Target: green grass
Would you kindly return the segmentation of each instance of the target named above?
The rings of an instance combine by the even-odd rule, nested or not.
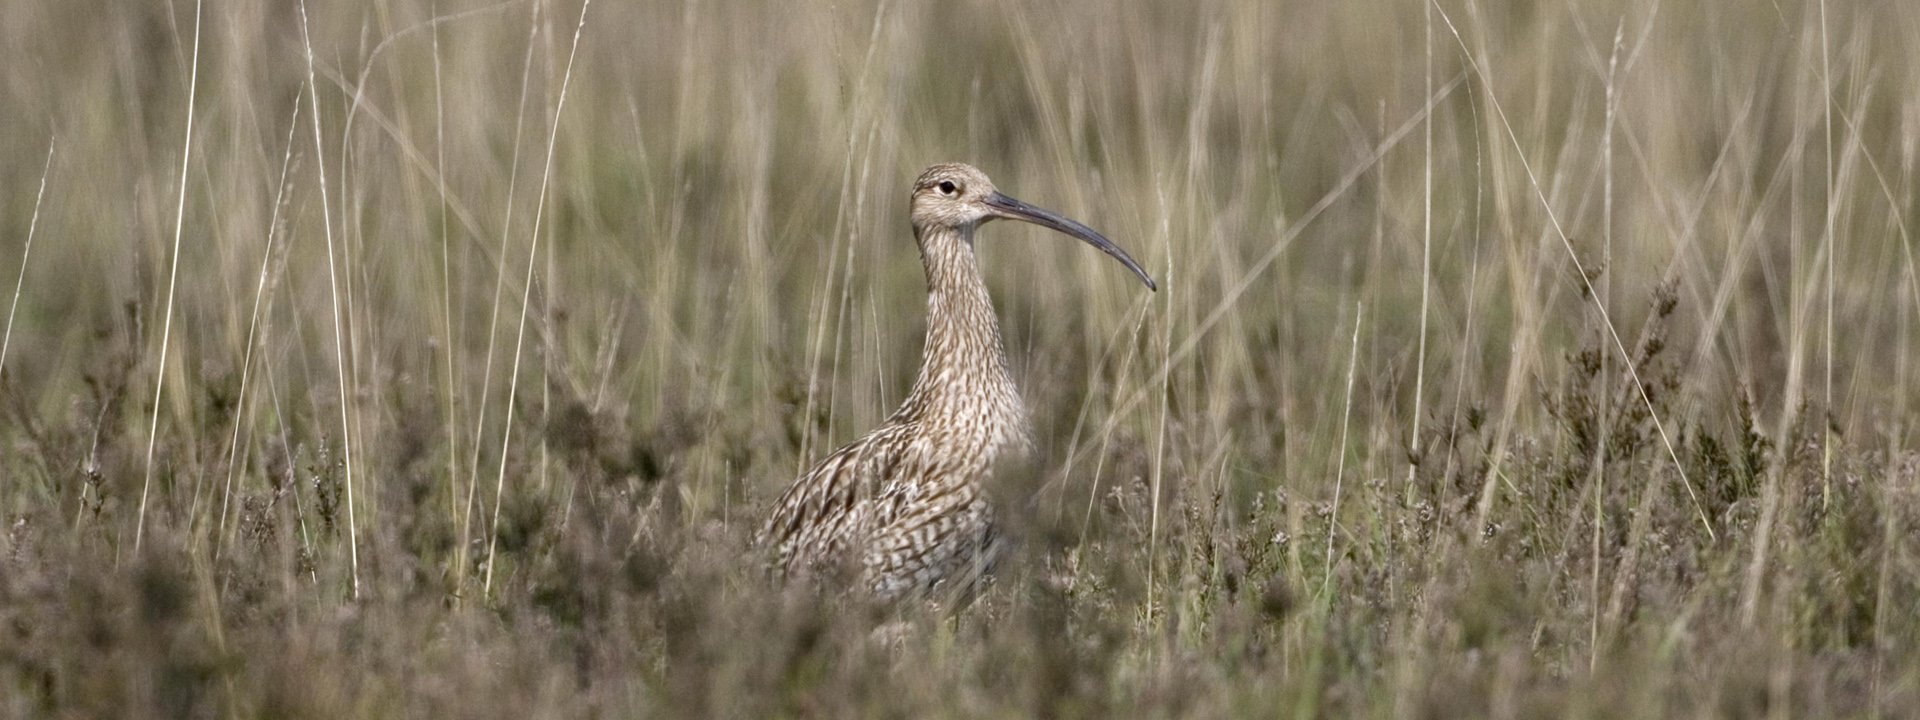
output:
[[[1912,425],[1920,304],[1912,237],[1920,140],[1920,13],[1901,3],[1278,3],[1227,1],[1115,8],[1097,2],[615,3],[419,3],[209,3],[14,2],[0,16],[0,278],[20,278],[0,383],[0,716],[1107,716],[1391,717],[1908,716],[1920,702],[1920,458]],[[1038,460],[994,487],[1021,544],[1009,570],[970,608],[882,607],[769,582],[748,540],[771,499],[809,462],[878,422],[903,396],[917,363],[925,295],[904,201],[919,168],[949,159],[977,164],[1006,192],[1084,220],[1132,251],[1163,284],[1151,295],[1117,264],[1042,230],[994,224],[979,247],[1039,436]]]

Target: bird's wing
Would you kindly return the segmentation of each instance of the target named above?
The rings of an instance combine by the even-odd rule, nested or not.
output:
[[[902,441],[908,433],[901,426],[884,426],[830,454],[813,466],[783,493],[756,539],[759,547],[773,549],[775,569],[784,574],[804,566],[835,559],[843,552],[848,537],[868,523],[872,502],[889,479],[897,472],[904,449]]]
[[[918,464],[913,461],[934,456],[930,453],[912,453],[896,472],[922,481],[889,483],[870,504],[869,541],[861,558],[866,578],[877,597],[896,598],[911,594],[942,593],[943,588],[957,597],[969,597],[999,555],[1001,543],[994,529],[992,509],[974,481],[964,479],[978,471],[962,460]]]

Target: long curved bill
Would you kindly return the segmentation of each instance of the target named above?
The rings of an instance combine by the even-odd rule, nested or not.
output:
[[[997,217],[1024,221],[1045,227],[1082,240],[1122,263],[1142,280],[1150,290],[1157,291],[1157,284],[1139,264],[1123,250],[1098,232],[1085,225],[1048,210],[1034,206],[995,191],[985,201]]]

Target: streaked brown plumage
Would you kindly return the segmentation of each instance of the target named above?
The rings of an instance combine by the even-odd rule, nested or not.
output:
[[[1031,222],[1080,238],[1123,263],[1154,290],[1156,284],[1132,258],[1098,233],[1081,224],[1000,194],[981,171],[963,164],[939,164],[927,169],[914,184],[910,200],[912,223],[928,279],[928,327],[922,367],[904,403],[880,427],[822,459],[783,493],[758,537],[758,544],[772,553],[773,568],[782,575],[815,575],[843,569],[858,572],[860,585],[881,599],[949,592],[966,594],[990,571],[1001,545],[983,486],[997,464],[1031,449],[1029,418],[1010,374],[996,318],[973,251],[974,233],[981,224],[1000,217]]]

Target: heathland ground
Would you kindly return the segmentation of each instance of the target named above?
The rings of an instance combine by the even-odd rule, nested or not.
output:
[[[1903,2],[1289,2],[1106,3],[1083,0],[828,3],[394,0],[312,3],[13,1],[0,8],[0,521],[0,716],[1110,716],[1381,717],[1913,716],[1920,707],[1920,462],[1913,419],[1919,356],[1920,5]],[[1039,432],[1037,461],[994,488],[1021,542],[1008,571],[970,608],[878,607],[768,583],[748,540],[766,505],[806,463],[876,423],[906,392],[924,325],[922,275],[904,215],[908,182],[927,163],[976,163],[1012,194],[1087,221],[1132,251],[1164,284],[1151,295],[1110,260],[1044,230],[1001,224],[985,229],[978,247]]]

